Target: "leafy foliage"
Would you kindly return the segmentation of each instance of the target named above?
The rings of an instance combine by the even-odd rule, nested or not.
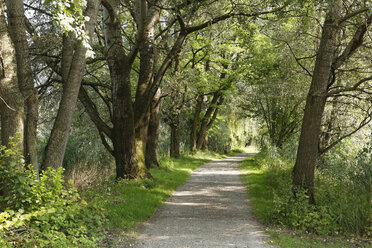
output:
[[[87,57],[93,57],[95,53],[89,43],[89,39],[88,32],[85,27],[85,22],[89,21],[89,17],[85,16],[84,15],[83,11],[87,4],[86,0],[81,1],[79,0],[45,0],[44,4],[53,6],[53,17],[56,22],[57,26],[61,29],[62,33],[69,35],[76,35],[81,42],[83,46],[87,48]]]
[[[100,210],[92,206],[88,206],[86,202],[81,199],[76,189],[72,186],[72,182],[65,184],[63,177],[63,168],[56,170],[49,168],[41,174],[39,180],[32,166],[26,167],[21,154],[16,148],[16,142],[12,141],[9,150],[1,146],[0,155],[0,176],[2,183],[0,187],[0,211],[0,247],[80,247],[84,246],[95,247],[100,239],[96,232],[101,228],[104,223]]]
[[[250,169],[254,168],[252,175],[247,175],[244,180],[252,189],[250,189],[254,207],[259,209],[254,210],[259,219],[265,223],[277,224],[312,233],[332,235],[339,234],[355,234],[367,236],[371,236],[372,211],[370,206],[371,198],[371,160],[370,149],[368,145],[362,152],[358,154],[359,159],[355,159],[353,164],[348,164],[350,160],[345,163],[344,159],[339,160],[338,163],[329,163],[327,169],[321,169],[316,172],[316,205],[312,205],[308,203],[308,197],[305,191],[297,190],[295,198],[292,193],[291,172],[293,161],[285,158],[285,155],[280,155],[277,150],[271,148],[257,155],[252,159],[245,162],[241,165],[245,169]],[[336,167],[341,166],[342,163],[342,169],[337,170]],[[261,185],[259,189],[256,184]]]

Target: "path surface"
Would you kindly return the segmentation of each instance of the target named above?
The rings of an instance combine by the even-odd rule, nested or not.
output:
[[[134,247],[139,248],[213,248],[221,247],[226,248],[230,247],[243,248],[249,247],[256,248],[272,247],[263,242],[266,236],[262,226],[256,221],[252,214],[247,193],[245,188],[240,179],[238,168],[238,163],[252,154],[240,154],[227,158],[213,161],[205,164],[193,172],[187,183],[177,188],[171,197],[157,213],[144,227]]]

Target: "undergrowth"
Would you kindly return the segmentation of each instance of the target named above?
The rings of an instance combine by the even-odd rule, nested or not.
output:
[[[56,170],[49,168],[42,173],[39,178],[31,166],[25,166],[21,152],[17,150],[15,142],[11,142],[9,150],[1,146],[0,151],[0,247],[98,247],[97,245],[103,237],[102,229],[104,225],[104,218],[100,209],[89,205],[81,199],[75,187],[73,187],[71,182],[66,184],[63,175],[63,169]]]
[[[81,187],[79,193],[72,181],[67,183],[63,175],[63,169],[56,170],[49,168],[42,173],[39,179],[31,166],[25,166],[21,152],[17,149],[14,141],[11,149],[1,148],[0,153],[0,178],[2,182],[0,186],[0,247],[102,247],[115,245],[116,241],[126,233],[133,231],[137,224],[142,223],[155,213],[156,209],[168,198],[176,187],[186,181],[193,170],[208,161],[231,155],[240,151],[236,150],[227,155],[220,155],[212,152],[181,156],[177,159],[163,158],[159,161],[160,167],[149,170],[153,178],[138,180],[115,180],[113,175],[95,186],[89,188]]]
[[[281,154],[274,148],[265,150],[243,162],[240,167],[246,172],[243,177],[243,181],[247,184],[251,198],[254,212],[258,219],[265,224],[282,226],[305,233],[312,233],[318,235],[357,237],[361,239],[371,240],[372,234],[372,209],[371,205],[372,183],[371,152],[368,148],[361,152],[353,159],[346,160],[342,156],[338,159],[334,157],[332,161],[323,161],[322,167],[318,167],[316,171],[315,189],[316,205],[309,205],[305,192],[297,193],[295,200],[291,190],[291,174],[294,162]]]

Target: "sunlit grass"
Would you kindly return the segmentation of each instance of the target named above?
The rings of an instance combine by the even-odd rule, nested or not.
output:
[[[372,244],[362,240],[353,240],[349,238],[324,236],[292,231],[288,229],[271,225],[270,214],[274,206],[274,197],[272,188],[269,184],[270,179],[267,174],[267,171],[259,164],[261,153],[247,159],[240,164],[240,168],[242,172],[242,181],[247,186],[251,204],[253,209],[253,212],[260,222],[271,227],[269,229],[270,237],[269,242],[284,248],[294,248],[301,247],[306,248],[327,247],[334,248],[343,247],[347,248],[356,247],[361,247],[372,248]]]
[[[269,217],[269,212],[272,207],[273,203],[273,194],[269,187],[266,187],[266,180],[264,171],[256,161],[256,155],[247,159],[240,164],[240,168],[242,171],[242,179],[243,183],[247,186],[253,208],[253,212],[255,215],[262,223],[267,224],[271,221],[267,218]]]
[[[270,239],[271,243],[279,246],[285,248],[295,248],[299,247],[306,248],[317,248],[317,247],[321,248],[325,247],[330,248],[355,248],[359,247],[368,248],[372,248],[372,244],[368,244],[367,241],[364,242],[360,240],[346,239],[347,238],[338,237],[320,236],[312,234],[306,234],[298,232],[284,231],[276,229],[273,229],[269,231],[271,237]]]
[[[201,165],[213,159],[219,159],[233,154],[222,155],[210,152],[206,153],[199,152],[193,155],[186,155],[176,159],[164,158],[160,159],[160,168],[150,169],[151,179],[137,180],[120,180],[119,182],[109,181],[88,190],[83,193],[89,204],[95,204],[102,208],[108,220],[108,229],[120,231],[125,230],[133,231],[133,227],[147,220],[150,216],[154,215],[157,208],[161,207],[164,201],[168,199],[176,187],[184,183],[188,178],[191,172]]]

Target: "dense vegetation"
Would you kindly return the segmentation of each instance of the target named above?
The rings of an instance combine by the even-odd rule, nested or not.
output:
[[[245,172],[242,178],[247,185],[251,197],[255,215],[263,222],[273,227],[272,239],[283,247],[294,247],[300,243],[306,247],[354,247],[358,245],[364,246],[368,244],[368,239],[371,235],[372,228],[371,204],[372,186],[371,175],[371,149],[370,144],[361,151],[350,156],[355,158],[351,160],[345,160],[343,147],[339,147],[337,153],[342,156],[333,155],[330,161],[323,161],[322,165],[316,172],[315,178],[316,194],[316,205],[309,204],[306,191],[297,193],[296,198],[291,195],[291,184],[290,177],[294,162],[288,155],[272,147],[263,150],[258,154],[241,163],[241,169]],[[290,230],[300,231],[297,238],[288,238],[291,232],[282,232],[277,230],[284,227]],[[339,237],[360,237],[364,236],[365,240],[358,238],[352,242],[341,241]],[[309,233],[323,235],[320,237],[305,235]]]
[[[205,161],[197,156],[203,152],[228,153],[233,149],[256,145],[262,152],[245,166],[255,163],[257,169],[248,180],[258,180],[267,201],[257,201],[257,215],[265,224],[276,224],[320,235],[353,235],[370,239],[372,235],[372,167],[371,155],[372,133],[372,47],[372,7],[369,1],[357,0],[282,1],[278,0],[173,0],[169,1],[157,0],[6,0],[0,2],[0,124],[1,140],[0,163],[0,246],[74,247],[102,245],[114,230],[130,227],[150,216],[175,187],[186,179],[189,172]],[[139,203],[146,205],[143,213],[136,210]]]

